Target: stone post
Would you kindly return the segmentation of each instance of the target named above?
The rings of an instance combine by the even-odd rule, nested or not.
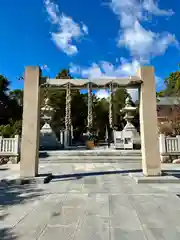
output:
[[[70,145],[71,133],[71,124],[72,126],[71,119],[71,84],[69,83],[67,84],[66,93],[66,102],[65,117],[65,140],[64,138],[65,142],[65,147],[68,147]]]
[[[88,115],[87,120],[88,124],[87,128],[88,126],[88,132],[91,128],[92,130],[93,124],[93,120],[92,105],[92,87],[90,82],[88,85]]]
[[[109,87],[110,87],[109,91],[110,89],[110,93],[109,97],[110,95],[109,100],[109,123],[111,130],[113,127],[113,118],[112,105],[113,91],[113,86],[111,83]]]
[[[180,152],[180,135],[175,136],[177,137],[178,141],[178,152]]]
[[[145,66],[138,69],[137,74],[142,80],[144,82],[141,84],[140,95],[140,107],[139,111],[140,117],[140,124],[141,140],[142,162],[143,174],[146,176],[156,176],[161,175],[161,167],[159,147],[158,130],[157,120],[156,99],[156,89],[154,72],[154,68],[150,66]]]
[[[74,139],[74,131],[72,123],[71,126],[71,139]]]
[[[2,150],[2,142],[3,138],[4,137],[0,136],[0,153]]]
[[[165,152],[166,154],[166,138],[164,134],[160,134],[159,137],[159,145],[160,155],[164,154]]]
[[[167,152],[166,149],[166,136],[164,134],[160,134],[159,137],[159,143],[160,157],[162,163],[165,163],[169,161],[169,156],[166,156],[165,153]]]
[[[38,171],[39,149],[39,144],[40,122],[40,85],[41,71],[39,67],[31,67],[27,66],[25,70],[24,85],[23,111],[22,137],[21,146],[21,154],[20,169],[20,173],[21,177],[34,177],[38,175]]]
[[[60,142],[64,147],[64,130],[60,130]]]
[[[19,161],[19,154],[20,146],[19,148],[20,139],[19,135],[15,135],[14,140],[14,156],[10,159],[12,159],[11,162],[14,163],[18,163]]]

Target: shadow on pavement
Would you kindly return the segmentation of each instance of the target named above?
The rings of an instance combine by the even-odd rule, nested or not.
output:
[[[124,170],[108,171],[91,172],[75,173],[71,174],[55,175],[50,175],[45,179],[44,183],[48,183],[52,180],[60,181],[75,180],[82,179],[80,178],[91,176],[99,176],[103,175],[118,174],[124,174],[135,173],[142,172],[142,169],[132,169],[128,170]]]
[[[42,190],[38,188],[35,188],[34,185],[10,185],[8,186],[1,186],[0,189],[0,207],[1,209],[7,207],[5,206],[10,206],[20,204],[22,204],[28,200],[28,201],[42,195],[42,193],[41,195]]]
[[[163,170],[162,173],[162,175],[167,176],[172,176],[180,179],[180,170]]]
[[[19,238],[17,237],[13,231],[13,228],[10,227],[5,225],[6,224],[6,220],[10,215],[9,210],[11,206],[16,205],[21,205],[38,197],[42,195],[43,190],[39,188],[34,185],[1,185],[0,188],[0,236],[0,240],[15,240]]]
[[[0,168],[0,171],[4,171],[9,170],[9,168]]]
[[[0,239],[3,240],[16,240],[17,238],[17,237],[13,232],[11,228],[0,228]]]

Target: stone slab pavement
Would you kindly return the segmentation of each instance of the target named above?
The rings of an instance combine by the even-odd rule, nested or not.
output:
[[[6,186],[0,185],[0,240],[39,240],[80,239],[127,240],[180,240],[180,184],[146,184],[138,185],[126,172],[122,172],[123,169],[140,169],[140,163],[127,162],[129,163],[83,163],[40,164],[40,173],[53,173],[55,176],[50,183],[46,184],[27,185],[17,186]],[[14,175],[18,173],[18,165],[14,166],[0,167],[0,176],[7,177],[10,173]],[[163,165],[163,168],[172,170],[177,169],[177,165]],[[79,173],[79,178],[75,177],[72,173]],[[1,170],[8,168],[8,170]]]

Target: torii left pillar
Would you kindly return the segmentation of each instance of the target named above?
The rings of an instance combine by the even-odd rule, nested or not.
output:
[[[31,67],[27,66],[25,70],[24,87],[23,110],[22,136],[21,149],[20,173],[21,178],[27,178],[34,177],[38,175],[39,153],[39,145],[40,123],[40,87],[41,71],[39,67]]]

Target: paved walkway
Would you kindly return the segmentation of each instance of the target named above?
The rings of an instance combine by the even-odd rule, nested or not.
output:
[[[136,169],[140,168],[140,163],[130,163],[107,164],[103,163],[89,164],[73,164],[69,163],[55,164],[41,164],[40,169],[41,173],[53,172],[57,177],[48,184],[42,184],[29,186],[25,185],[20,187],[10,187],[6,188],[1,186],[0,191],[0,240],[57,240],[62,239],[93,240],[97,239],[110,240],[122,240],[126,239],[131,240],[180,240],[180,199],[177,194],[180,194],[180,186],[177,184],[144,184],[138,185],[128,174],[117,172],[123,169]],[[70,177],[62,178],[61,174],[69,174],[72,173],[87,173],[78,178]],[[97,172],[93,175],[88,175],[89,172]],[[6,170],[0,170],[5,176]],[[113,174],[107,173],[113,170]]]

